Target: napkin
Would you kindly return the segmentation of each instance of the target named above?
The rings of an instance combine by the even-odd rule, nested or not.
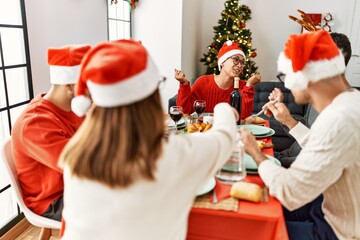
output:
[[[213,191],[215,191],[218,202],[220,202],[225,199],[229,198],[230,196],[231,185],[227,185],[223,184],[217,179],[216,178],[216,183],[215,187]],[[209,201],[212,202],[212,195],[210,195],[210,197]]]

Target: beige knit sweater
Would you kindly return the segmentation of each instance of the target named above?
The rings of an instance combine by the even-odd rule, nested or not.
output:
[[[322,206],[325,218],[336,234],[339,239],[360,239],[360,109],[358,105],[360,101],[360,92],[354,91],[341,93],[332,103],[322,111],[310,129],[300,123],[290,131],[303,148],[295,161],[288,170],[275,165],[272,161],[265,161],[259,165],[259,174],[270,189],[270,194],[276,197],[287,209],[292,210],[296,209],[315,199],[319,195],[323,192],[324,200]]]

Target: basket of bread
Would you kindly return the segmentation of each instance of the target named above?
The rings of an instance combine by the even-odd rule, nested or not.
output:
[[[208,123],[203,123],[205,122],[201,123],[199,122],[197,123],[192,123],[188,124],[186,128],[188,133],[201,132],[205,132],[209,130],[210,128],[211,130],[212,124]]]

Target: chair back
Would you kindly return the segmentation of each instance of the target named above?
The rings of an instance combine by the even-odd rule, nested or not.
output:
[[[11,137],[9,137],[1,144],[0,153],[0,159],[5,170],[8,174],[8,176],[10,183],[12,192],[16,198],[16,200],[20,208],[23,212],[27,220],[33,225],[43,228],[60,229],[61,225],[61,222],[51,219],[44,217],[33,212],[26,206],[23,200],[22,193],[17,177],[16,171],[13,159],[11,145]]]

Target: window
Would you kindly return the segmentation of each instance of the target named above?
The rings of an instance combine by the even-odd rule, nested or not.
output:
[[[33,97],[33,93],[30,64],[28,41],[25,12],[24,0],[14,0],[10,1],[0,1],[0,142],[10,135],[12,126],[19,115]],[[9,229],[19,221],[22,217],[15,201],[11,195],[9,183],[6,178],[0,177],[0,237]],[[6,176],[1,165],[0,172],[0,176]]]
[[[123,39],[128,39],[132,37],[131,20],[131,6],[130,1],[126,0],[118,0],[116,4],[111,2],[113,1],[111,0],[107,0],[108,2],[108,39],[110,40]]]

